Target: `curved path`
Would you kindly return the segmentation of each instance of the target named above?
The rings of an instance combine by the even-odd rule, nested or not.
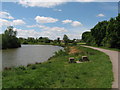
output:
[[[84,47],[88,47],[89,48],[95,49],[101,51],[107,54],[110,57],[112,64],[113,67],[114,81],[113,82],[112,88],[119,88],[120,89],[120,82],[118,83],[118,76],[120,77],[120,72],[119,72],[119,75],[118,75],[118,63],[120,63],[120,61],[118,62],[118,59],[120,59],[120,58],[119,58],[120,57],[120,52],[117,51],[107,50],[106,49],[96,48],[97,47],[85,46],[85,45],[80,45]],[[119,56],[119,57],[118,56]]]

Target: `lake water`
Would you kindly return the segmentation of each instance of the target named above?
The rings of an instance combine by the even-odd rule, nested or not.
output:
[[[26,66],[28,64],[34,64],[36,62],[40,62],[47,61],[50,57],[54,55],[54,51],[55,52],[59,50],[64,48],[56,46],[48,45],[22,45],[22,47],[20,48],[12,49],[2,50],[2,68],[16,66],[24,65]]]

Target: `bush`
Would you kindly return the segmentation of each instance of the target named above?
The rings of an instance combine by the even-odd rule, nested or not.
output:
[[[19,66],[19,69],[25,70],[27,69],[23,66]]]
[[[17,32],[15,31],[13,31],[13,27],[12,26],[8,26],[10,27],[7,27],[7,31],[6,29],[3,35],[2,33],[2,49],[12,48],[16,48],[21,47],[21,44],[17,37],[16,38]],[[0,34],[0,36],[1,36],[1,35]]]
[[[60,50],[56,52],[55,51],[55,56],[61,56],[68,55],[66,51],[64,50]]]

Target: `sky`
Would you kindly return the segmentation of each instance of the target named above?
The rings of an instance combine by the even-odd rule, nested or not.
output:
[[[104,20],[108,20],[112,17],[116,17],[118,14],[118,0],[114,0],[112,3],[113,0],[109,0],[111,2],[108,2],[108,0],[103,0],[105,1],[103,2],[96,2],[96,0],[83,0],[83,2],[79,2],[82,0],[74,0],[77,2],[70,2],[67,0],[58,0],[58,2],[51,2],[48,0],[49,2],[39,2],[42,0],[36,0],[37,2],[33,1],[35,0],[28,1],[30,0],[20,0],[16,2],[2,2],[2,8],[0,11],[0,26],[1,28],[0,33],[3,33],[7,27],[7,26],[11,26],[10,25],[14,27],[14,30],[18,32],[17,37],[25,37],[23,38],[31,37],[38,38],[42,36],[43,37],[47,37],[51,39],[55,39],[59,37],[62,39],[64,34],[69,35],[67,36],[71,39],[77,38],[75,39],[81,39],[82,33],[86,31],[90,31],[90,29],[94,27],[97,23]]]

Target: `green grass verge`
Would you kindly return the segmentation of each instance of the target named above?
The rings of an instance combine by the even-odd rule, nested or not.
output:
[[[107,50],[119,51],[120,53],[120,49],[114,48],[112,48],[102,47],[103,46],[97,48],[109,49]]]
[[[72,55],[65,54],[67,53],[62,51],[61,51],[55,56],[46,62],[45,62],[41,64],[35,64],[28,67],[23,67],[23,66],[15,68],[13,68],[10,70],[4,70],[2,74],[3,76],[2,75],[3,81],[2,79],[3,88],[111,88],[113,79],[112,66],[111,62],[108,56],[105,54],[101,52],[88,48],[81,47],[79,46],[75,46],[82,52]],[[68,58],[71,57],[71,56],[76,58],[77,61],[79,55],[80,56],[82,55],[86,55],[89,57],[90,61],[91,62],[79,63],[68,63]]]
[[[97,47],[99,46],[91,46],[94,47],[105,49],[109,50],[118,51],[120,52],[120,49],[114,48],[110,48],[101,46]],[[90,46],[92,45],[88,45],[86,46]]]
[[[76,43],[79,45],[86,45],[86,43]]]

